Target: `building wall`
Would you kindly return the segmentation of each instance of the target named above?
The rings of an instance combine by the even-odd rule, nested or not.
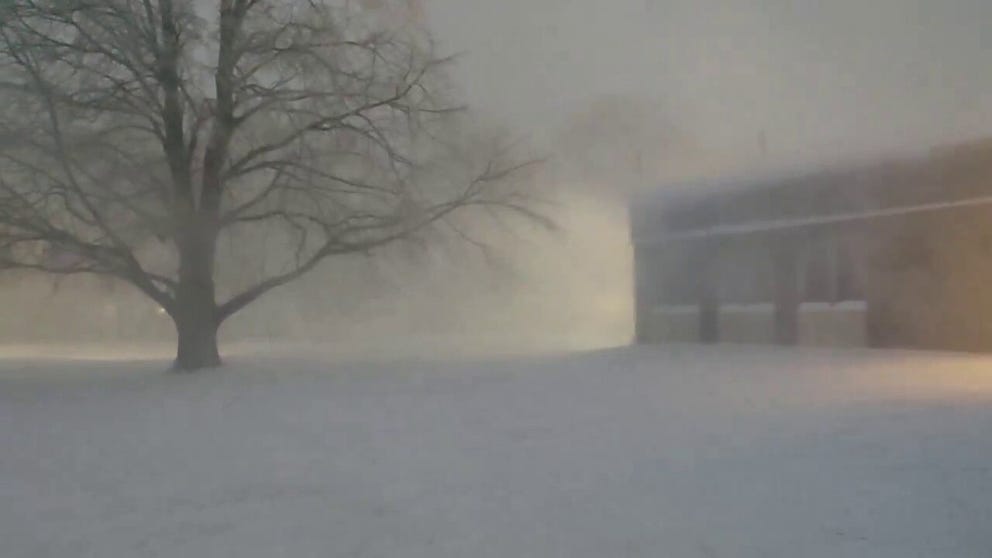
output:
[[[775,342],[775,329],[774,306],[769,303],[758,303],[754,304],[721,304],[718,314],[718,329],[720,342],[731,343],[758,344],[771,344]]]
[[[722,301],[718,331],[724,339],[760,340],[767,337],[767,317],[755,312],[726,311],[726,305],[775,303],[779,317],[775,340],[822,345],[855,345],[992,352],[992,203],[992,140],[936,149],[926,155],[792,175],[743,180],[732,188],[720,188],[677,199],[651,198],[631,209],[634,238],[655,245],[638,248],[638,303],[639,315],[651,315],[638,326],[641,340],[663,339],[666,331],[684,329],[684,322],[675,329],[649,310],[661,305],[699,303],[701,287],[715,281],[715,297]],[[946,203],[973,203],[984,199],[983,205],[947,209]],[[891,215],[907,208],[929,208],[925,211]],[[783,329],[794,333],[783,338]]]
[[[924,216],[873,225],[867,237],[865,259],[869,304],[867,325],[869,341],[873,346],[976,351],[992,351],[992,222],[987,210],[971,209]]]
[[[845,301],[834,304],[826,303],[804,303],[799,308],[799,344],[803,346],[832,347],[863,347],[868,345],[867,328],[867,304],[862,301]]]
[[[718,341],[740,343],[773,343],[780,339],[775,317],[775,302],[780,284],[776,277],[775,254],[780,254],[782,246],[801,241],[793,250],[799,272],[793,280],[798,294],[795,339],[799,344],[836,346],[865,345],[865,308],[860,294],[851,294],[850,278],[843,283],[814,275],[837,269],[837,258],[828,258],[828,240],[841,240],[845,234],[798,234],[794,231],[787,234],[749,235],[722,239],[718,242],[676,242],[637,249],[639,340],[646,343],[667,341],[692,342],[701,341],[699,301],[702,297],[703,273],[709,273],[718,304],[716,329]],[[708,258],[713,262],[708,266],[698,263]]]
[[[804,262],[801,278],[802,301],[798,314],[798,343],[802,345],[898,347],[966,351],[992,351],[992,217],[987,209],[971,208],[876,220],[854,225],[781,233],[779,237],[801,242],[796,252]],[[769,265],[769,252],[778,240],[771,236],[752,235],[748,237],[722,239],[714,254],[720,305],[718,330],[721,342],[774,343],[774,286]],[[651,282],[638,306],[644,314],[641,341],[698,341],[699,314],[691,287],[700,283],[699,267],[687,264],[698,258],[702,243],[672,243],[664,249],[639,250],[639,268],[651,270],[642,280]],[[846,281],[855,285],[827,287],[821,251],[825,239],[835,243],[849,258]],[[831,298],[821,294],[835,291]]]
[[[698,306],[692,305],[679,305],[677,306],[656,306],[644,311],[643,323],[640,331],[642,343],[699,343],[699,315]]]

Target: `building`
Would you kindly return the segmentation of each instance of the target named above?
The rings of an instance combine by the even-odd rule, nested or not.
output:
[[[639,342],[686,341],[899,347],[976,351],[992,351],[992,140],[935,150],[918,157],[700,185],[679,196],[652,192],[635,198],[631,210],[635,263],[637,338]]]

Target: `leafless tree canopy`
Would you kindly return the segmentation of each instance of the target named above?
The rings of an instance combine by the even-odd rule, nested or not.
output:
[[[217,363],[210,349],[218,324],[269,290],[301,276],[329,256],[369,250],[411,236],[471,205],[528,212],[518,194],[496,186],[514,168],[490,162],[479,165],[473,174],[432,172],[429,162],[441,145],[450,115],[459,109],[444,96],[442,70],[449,60],[435,56],[429,36],[415,26],[387,29],[363,8],[338,0],[0,0],[0,266],[58,273],[99,273],[127,280],[163,307],[177,323],[182,361],[184,340],[194,354],[185,368]],[[214,289],[217,248],[235,244],[241,253],[262,254],[277,242],[288,257],[248,284]]]

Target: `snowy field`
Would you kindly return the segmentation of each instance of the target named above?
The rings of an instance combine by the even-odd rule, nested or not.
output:
[[[979,558],[992,556],[992,358],[905,352],[841,352],[755,348],[640,347],[544,357],[331,359],[317,356],[235,355],[224,369],[199,375],[165,375],[163,361],[72,359],[46,362],[14,355],[0,364],[0,557],[226,557],[583,558],[626,557]]]

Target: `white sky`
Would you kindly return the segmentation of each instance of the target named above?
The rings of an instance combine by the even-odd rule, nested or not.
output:
[[[983,0],[427,0],[430,19],[446,50],[467,52],[457,72],[472,105],[515,128],[539,131],[560,125],[565,118],[601,95],[616,94],[656,104],[664,119],[693,135],[701,144],[714,149],[756,149],[758,131],[766,129],[770,151],[783,155],[830,156],[868,149],[888,150],[984,135],[992,131],[992,2]]]

